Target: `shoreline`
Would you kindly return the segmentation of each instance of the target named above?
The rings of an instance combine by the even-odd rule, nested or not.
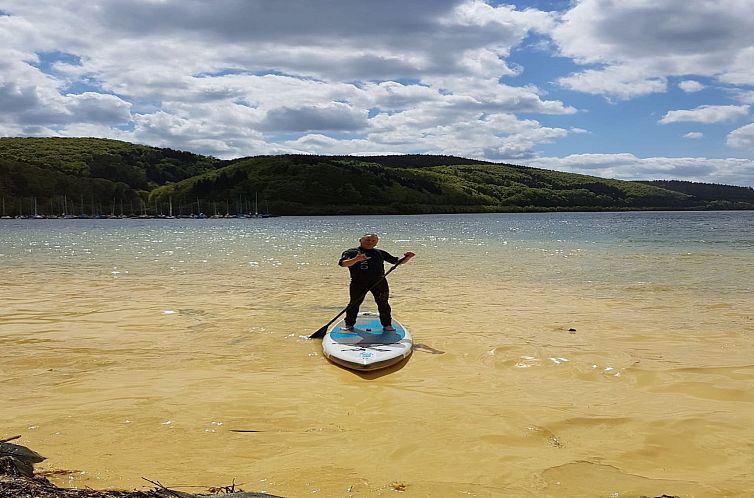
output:
[[[62,488],[50,482],[44,475],[34,473],[34,464],[44,461],[46,458],[24,446],[7,442],[19,439],[20,435],[11,438],[0,440],[0,498],[166,498],[170,497],[179,498],[203,498],[217,496],[233,498],[283,498],[279,496],[256,492],[246,492],[240,489],[236,489],[235,482],[229,486],[207,487],[207,493],[196,494],[183,492],[168,488],[156,481],[142,478],[156,486],[152,489],[144,491],[138,490],[129,491],[108,489],[104,490]]]
[[[539,208],[500,210],[461,211],[414,212],[398,213],[389,212],[357,213],[313,213],[280,215],[264,214],[218,215],[179,215],[175,216],[167,215],[52,215],[30,215],[0,216],[0,221],[5,220],[11,221],[18,220],[170,220],[174,219],[195,220],[264,219],[286,217],[328,217],[351,216],[420,216],[443,215],[481,215],[504,214],[535,214],[558,213],[584,213],[588,214],[603,213],[711,213],[725,212],[729,213],[748,212],[754,211],[754,209],[745,208],[737,209],[708,209],[696,207],[674,209],[664,208],[646,208],[642,209],[632,208],[577,209],[565,208]]]

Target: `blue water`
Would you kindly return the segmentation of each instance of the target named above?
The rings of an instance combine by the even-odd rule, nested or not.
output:
[[[136,275],[198,273],[205,267],[227,274],[249,266],[270,270],[307,265],[330,265],[346,247],[352,247],[361,233],[374,231],[382,235],[381,248],[400,254],[404,249],[417,251],[425,264],[435,265],[442,271],[477,277],[486,274],[533,279],[537,281],[619,281],[631,281],[683,275],[686,282],[698,271],[707,279],[719,281],[721,276],[749,290],[750,282],[741,281],[754,254],[754,212],[631,212],[627,213],[561,213],[403,216],[293,217],[242,220],[0,220],[0,264],[7,268],[18,267],[54,272],[101,270],[116,267]]]

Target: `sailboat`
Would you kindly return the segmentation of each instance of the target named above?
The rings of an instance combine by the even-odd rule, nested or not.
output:
[[[173,214],[172,196],[170,196],[169,199],[169,215],[166,217],[169,219],[175,219],[175,217]]]
[[[268,215],[260,214],[258,208],[258,194],[259,193],[255,192],[254,213],[249,217],[254,218],[265,218],[270,216]]]
[[[34,197],[34,214],[32,218],[35,219],[44,219],[45,217],[37,213],[37,199],[38,198]]]
[[[198,213],[196,217],[197,218],[201,219],[205,219],[206,217],[206,215],[202,212],[199,198],[197,196],[197,209]]]
[[[2,219],[10,219],[11,217],[6,215],[5,201],[5,197],[2,197]]]
[[[68,194],[64,195],[64,200],[62,217],[65,219],[73,219],[77,217],[73,215],[74,214],[68,212],[67,195]]]

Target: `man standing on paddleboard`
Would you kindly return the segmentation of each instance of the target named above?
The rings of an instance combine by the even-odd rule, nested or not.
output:
[[[367,293],[371,292],[377,305],[381,323],[384,331],[394,331],[392,324],[391,308],[389,302],[389,285],[385,277],[384,262],[395,264],[399,262],[403,265],[416,255],[412,252],[406,252],[400,260],[396,257],[383,250],[374,248],[379,243],[379,238],[376,234],[366,233],[359,240],[359,247],[348,249],[343,252],[338,264],[349,269],[351,279],[349,288],[350,300],[346,311],[345,326],[340,330],[348,331],[353,330],[360,307]]]

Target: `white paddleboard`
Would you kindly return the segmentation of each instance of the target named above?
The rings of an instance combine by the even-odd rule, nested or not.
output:
[[[407,329],[397,321],[393,320],[394,331],[384,331],[377,313],[369,312],[360,312],[353,331],[345,331],[341,328],[346,324],[342,320],[329,329],[322,342],[324,355],[331,361],[347,368],[364,371],[380,369],[396,364],[411,355],[413,345],[412,338]]]

